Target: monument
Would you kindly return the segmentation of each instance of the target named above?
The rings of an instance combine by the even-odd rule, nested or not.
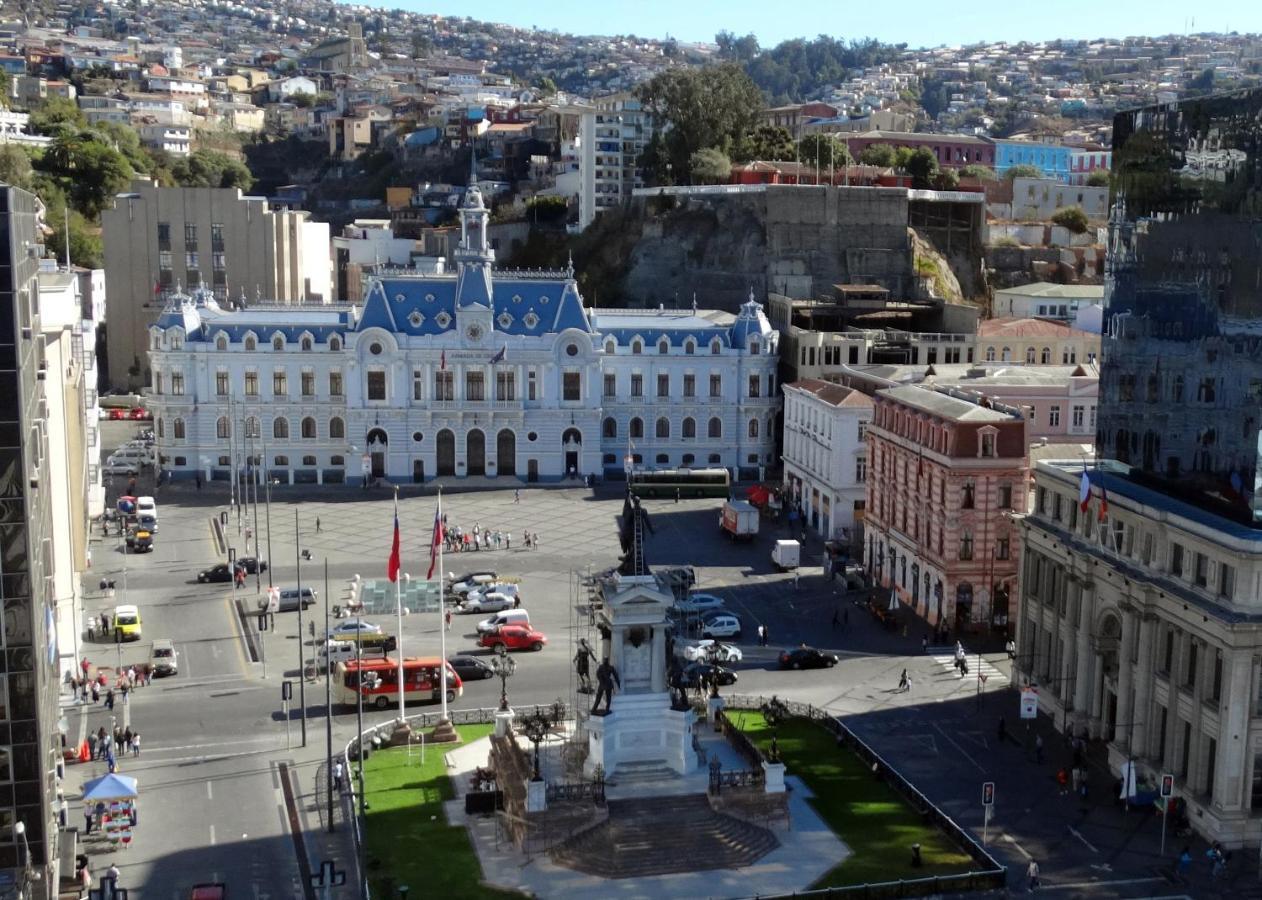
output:
[[[599,635],[596,702],[585,725],[588,744],[585,772],[590,776],[600,766],[608,777],[615,777],[620,767],[657,768],[685,776],[698,768],[693,745],[694,713],[673,703],[668,678],[669,609],[674,597],[662,588],[650,572],[643,555],[644,529],[651,529],[648,516],[630,496],[624,506],[622,532],[625,555],[622,565],[604,586],[604,602],[596,617]]]

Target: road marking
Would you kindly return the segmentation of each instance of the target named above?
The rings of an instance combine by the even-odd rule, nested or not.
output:
[[[1009,682],[1008,676],[983,657],[980,661],[980,669],[987,682],[993,680],[997,682]],[[930,658],[952,674],[957,674],[957,670],[954,655],[935,655]],[[978,661],[976,657],[970,656],[968,660],[970,670],[969,674],[958,680],[962,682],[971,680],[975,687],[977,679],[977,671]]]
[[[1088,842],[1078,830],[1072,826],[1069,826],[1068,829],[1070,833],[1094,853],[1099,853],[1098,849],[1093,846],[1090,842]]]
[[[978,763],[963,747],[956,742],[936,723],[932,723],[933,727],[953,746],[960,751],[961,755],[979,770],[982,774],[986,774],[985,768]]]
[[[146,752],[165,752],[194,749],[208,749],[216,747],[238,747],[244,744],[267,743],[274,743],[279,740],[275,737],[258,737],[254,738],[241,738],[233,741],[217,742],[207,742],[177,745],[151,744],[146,742],[145,746]]]
[[[1009,843],[1020,853],[1027,859],[1033,859],[1032,855],[1028,852],[1009,834],[1004,834],[1001,839]]]
[[[215,845],[216,839],[215,827],[212,823],[209,827],[210,841],[209,841],[211,845]]]
[[[209,800],[213,800],[213,792],[212,783],[209,781],[207,781],[206,786],[208,797]]]

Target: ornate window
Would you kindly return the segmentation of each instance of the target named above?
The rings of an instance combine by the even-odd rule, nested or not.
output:
[[[685,417],[682,423],[682,437],[685,439],[694,439],[696,436],[696,425],[695,420],[691,417]]]
[[[710,417],[708,424],[708,438],[722,438],[722,423],[720,417]]]
[[[332,439],[345,439],[345,427],[344,420],[339,417],[332,417],[329,422],[329,437]]]
[[[289,428],[287,419],[283,417],[277,417],[273,423],[273,435],[275,439],[288,439],[289,435]]]
[[[186,435],[185,423],[182,418],[175,418],[173,422],[173,438],[176,440],[184,440]]]
[[[229,343],[227,336],[223,334],[219,334],[216,338],[216,342],[215,346],[217,351],[227,351]]]
[[[301,424],[301,434],[303,439],[315,439],[317,435],[316,421],[311,417],[303,417]]]
[[[616,420],[612,417],[606,417],[603,422],[602,431],[603,438],[617,438],[617,425]]]
[[[274,351],[280,351],[284,349],[285,345],[284,337],[280,334],[275,334],[272,339],[272,347]]]
[[[229,439],[231,436],[231,431],[230,420],[226,417],[218,417],[216,425],[216,434],[218,439]]]
[[[630,420],[629,427],[629,434],[632,439],[643,438],[643,423],[641,419],[637,417],[635,417]]]
[[[668,418],[664,417],[659,417],[656,422],[655,429],[657,439],[669,439],[670,435],[670,423]]]

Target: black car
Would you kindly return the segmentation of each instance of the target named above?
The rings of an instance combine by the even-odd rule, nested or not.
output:
[[[737,680],[737,673],[725,667],[706,663],[693,663],[683,668],[683,686],[691,689],[701,686],[703,679],[706,686],[716,682],[721,686],[733,685]]]
[[[222,563],[203,570],[198,573],[197,578],[198,583],[232,582],[233,576],[232,569],[228,563]]]
[[[779,657],[779,667],[783,669],[792,669],[825,668],[835,666],[839,661],[839,657],[835,654],[810,647],[803,646],[793,650],[782,652]]]
[[[483,680],[491,677],[495,674],[489,664],[479,657],[460,654],[449,657],[450,664],[463,681]]]
[[[266,561],[260,561],[253,557],[237,557],[236,564],[244,569],[247,574],[254,574],[265,573],[268,569],[268,565]]]

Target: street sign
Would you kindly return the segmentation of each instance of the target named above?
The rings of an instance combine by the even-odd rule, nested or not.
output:
[[[1020,719],[1037,719],[1038,711],[1038,694],[1037,689],[1031,687],[1026,687],[1021,690],[1020,699]]]
[[[1163,773],[1160,777],[1160,796],[1163,798],[1169,798],[1173,796],[1174,792],[1174,775]]]
[[[994,802],[994,798],[995,786],[994,782],[984,782],[982,788],[982,804],[986,807],[992,806]]]
[[[292,699],[292,682],[288,680],[282,681],[282,701],[288,701]]]
[[[228,549],[228,557],[229,563],[235,563],[236,559],[236,550],[233,546]]]

